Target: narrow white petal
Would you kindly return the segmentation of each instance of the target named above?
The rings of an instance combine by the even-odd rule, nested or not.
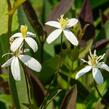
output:
[[[15,52],[20,46],[23,40],[23,38],[16,38],[11,45],[11,51]]]
[[[61,28],[61,26],[59,22],[55,21],[49,21],[45,23],[47,25],[58,28]]]
[[[88,63],[86,60],[82,59],[80,60],[84,62],[84,63]]]
[[[78,45],[78,41],[76,37],[72,32],[68,30],[65,30],[63,31],[65,36],[66,36],[67,40],[69,40],[73,45],[77,46]]]
[[[38,61],[31,57],[27,55],[20,55],[19,58],[26,66],[35,71],[40,72],[42,68],[40,63]]]
[[[16,33],[10,37],[13,37],[11,38],[22,37],[22,33],[18,32],[20,33]]]
[[[36,35],[35,34],[31,32],[27,32],[27,37],[35,37]]]
[[[103,82],[103,77],[100,70],[97,68],[93,68],[92,71],[93,77],[98,84],[104,83]]]
[[[78,23],[78,19],[74,18],[70,19],[69,20],[67,26],[69,28],[77,24]]]
[[[81,76],[90,71],[92,68],[91,66],[86,66],[86,67],[82,69],[77,73],[75,78],[77,79]]]
[[[11,68],[12,74],[15,80],[21,80],[20,71],[19,61],[17,57],[14,57],[11,64]]]
[[[11,63],[13,59],[13,57],[11,58],[4,63],[1,67],[9,67],[7,66],[11,65]]]
[[[99,64],[98,62],[97,67],[105,70],[109,72],[109,66],[107,65],[103,62],[100,63]]]
[[[49,44],[53,42],[54,40],[58,38],[58,37],[62,32],[62,30],[61,29],[57,29],[53,31],[47,38],[47,43],[49,43]]]
[[[30,47],[31,48],[32,48],[34,52],[36,52],[38,48],[38,46],[34,39],[33,39],[30,37],[26,37],[25,40]]]

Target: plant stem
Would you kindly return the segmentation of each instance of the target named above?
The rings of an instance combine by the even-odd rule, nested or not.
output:
[[[61,66],[61,60],[62,62],[61,57],[60,55],[59,60],[59,62],[57,66],[57,69],[55,73],[55,76],[50,83],[47,89],[48,90],[49,90],[51,86],[55,81],[57,77]],[[46,109],[44,107],[46,106],[46,102],[48,101],[46,101],[49,94],[47,91],[45,98],[44,96],[44,99],[40,107],[38,108],[41,109]]]
[[[104,99],[99,90],[97,86],[95,80],[94,82],[95,88],[98,94],[105,104],[107,106],[109,106],[109,103]]]
[[[62,48],[63,42],[63,34],[62,32],[61,39],[61,53],[63,48],[63,46]]]

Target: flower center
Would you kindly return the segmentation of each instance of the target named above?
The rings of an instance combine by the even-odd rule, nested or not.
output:
[[[23,25],[21,25],[20,30],[22,34],[22,35],[24,39],[27,35],[27,30],[28,30],[27,26]]]
[[[59,24],[60,23],[62,29],[65,29],[68,23],[68,18],[64,19],[63,17],[65,16],[63,15],[62,14],[59,20]]]
[[[92,66],[95,67],[96,67],[97,61],[97,57],[95,56],[91,56],[93,57],[89,60]]]

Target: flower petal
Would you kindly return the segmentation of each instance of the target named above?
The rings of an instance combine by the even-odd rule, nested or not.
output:
[[[61,26],[59,22],[55,21],[49,21],[45,23],[47,25],[58,28],[61,28]]]
[[[53,31],[47,38],[47,43],[51,44],[49,43],[51,43],[56,39],[57,39],[60,34],[61,34],[62,30],[61,29],[57,29]]]
[[[67,28],[69,28],[77,24],[78,23],[78,19],[74,18],[68,20]]]
[[[18,32],[19,33],[16,33],[10,37],[13,37],[11,38],[22,37],[22,33]]]
[[[72,32],[68,30],[64,30],[64,32],[63,30],[64,34],[69,41],[74,45],[77,46],[78,45],[78,41],[76,37]]]
[[[14,57],[11,64],[11,68],[12,74],[15,80],[21,80],[20,71],[19,61],[17,57]]]
[[[32,48],[35,53],[38,49],[38,46],[34,39],[33,39],[30,37],[26,37],[25,40],[30,47],[31,48]]]
[[[27,55],[19,55],[19,58],[26,66],[35,71],[40,72],[42,68],[41,64],[36,60],[33,58]]]
[[[97,64],[97,67],[105,70],[109,72],[109,66],[104,63],[105,62],[101,62]]]
[[[86,67],[82,69],[77,73],[75,78],[77,79],[81,76],[90,71],[92,68],[91,66],[86,66]]]
[[[93,68],[92,71],[93,77],[98,84],[104,83],[103,82],[103,77],[100,70],[97,68]]]
[[[27,37],[35,37],[36,35],[35,34],[31,32],[27,32]]]
[[[1,67],[9,67],[7,66],[11,65],[11,63],[13,59],[13,57],[11,58],[4,63]]]
[[[11,45],[11,51],[15,52],[20,46],[23,41],[23,38],[16,38]]]

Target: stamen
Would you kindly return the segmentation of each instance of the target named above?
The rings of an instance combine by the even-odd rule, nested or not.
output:
[[[64,19],[64,15],[61,15],[60,19],[59,20],[60,26],[61,24],[62,29],[65,29],[68,23],[68,18]]]
[[[20,30],[22,34],[22,35],[24,39],[27,35],[27,30],[28,30],[27,26],[23,25],[21,25]]]

